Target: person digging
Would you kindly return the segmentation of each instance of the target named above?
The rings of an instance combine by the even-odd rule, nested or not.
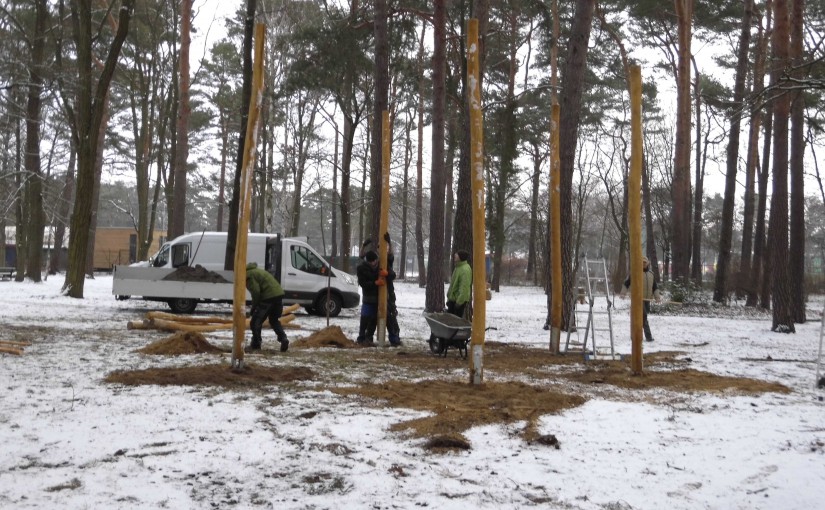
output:
[[[259,268],[256,263],[249,263],[246,268],[246,287],[252,298],[252,305],[250,313],[250,328],[252,332],[252,340],[245,352],[257,351],[262,348],[262,338],[261,331],[264,322],[267,318],[280,343],[280,352],[288,351],[289,341],[279,319],[283,312],[283,297],[285,293],[276,278],[266,270]]]

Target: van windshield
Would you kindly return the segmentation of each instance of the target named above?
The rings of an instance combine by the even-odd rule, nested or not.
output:
[[[156,255],[153,261],[153,267],[163,267],[167,265],[169,260],[170,247],[168,244],[164,244]]]

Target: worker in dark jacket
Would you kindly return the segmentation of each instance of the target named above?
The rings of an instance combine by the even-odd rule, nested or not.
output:
[[[384,233],[384,238],[388,245],[387,264],[387,269],[388,275],[386,276],[387,292],[387,329],[389,342],[391,346],[396,347],[401,345],[400,336],[400,327],[397,319],[398,313],[396,303],[396,296],[394,288],[394,281],[396,274],[393,268],[394,258],[394,253],[389,233]]]
[[[266,270],[259,268],[256,263],[249,263],[246,268],[246,287],[252,298],[252,306],[250,316],[250,328],[252,332],[252,341],[248,349],[250,351],[260,350],[262,346],[262,339],[261,332],[264,321],[268,318],[270,325],[276,334],[280,345],[280,352],[288,351],[289,341],[280,321],[283,310],[283,297],[285,293],[276,278]]]
[[[378,290],[380,285],[386,285],[387,271],[382,277],[378,259],[378,255],[375,251],[369,250],[364,253],[362,262],[358,265],[356,272],[358,283],[362,290],[362,299],[361,314],[357,344],[368,346],[373,346],[373,337],[376,328],[378,297]]]

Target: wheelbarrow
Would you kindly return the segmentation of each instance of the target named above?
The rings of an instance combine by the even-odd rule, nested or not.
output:
[[[467,353],[467,346],[470,341],[472,324],[468,321],[449,313],[424,313],[424,316],[430,326],[431,334],[429,341],[429,346],[432,353],[446,357],[449,348],[454,348],[458,350],[462,358],[466,359]]]

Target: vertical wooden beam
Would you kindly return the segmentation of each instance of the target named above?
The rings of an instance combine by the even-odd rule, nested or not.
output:
[[[628,210],[630,250],[630,275],[631,283],[630,287],[631,303],[631,338],[632,344],[631,367],[634,374],[641,374],[643,370],[642,345],[643,325],[643,260],[641,230],[641,196],[642,146],[641,71],[639,65],[631,65],[630,71],[631,131],[631,153],[630,172],[628,184]]]
[[[233,345],[231,366],[235,370],[242,370],[244,357],[243,346],[245,333],[246,271],[248,229],[251,206],[252,175],[256,159],[257,136],[264,86],[264,69],[263,65],[264,53],[265,25],[260,23],[255,26],[255,42],[252,89],[242,163],[239,196],[239,213],[234,266],[233,309]]]
[[[563,304],[562,279],[561,219],[560,186],[559,124],[560,120],[560,106],[554,102],[551,114],[550,152],[551,158],[550,193],[551,209],[551,257],[552,271],[551,290],[552,294],[551,307],[550,350],[554,354],[558,354],[560,350],[560,339],[562,320],[562,308]]]
[[[473,313],[471,335],[470,380],[471,384],[481,384],[483,380],[483,347],[485,339],[486,317],[486,270],[485,259],[486,235],[485,220],[483,124],[479,71],[478,19],[468,19],[467,41],[469,110],[470,122],[470,152],[473,240]]]
[[[390,198],[390,178],[391,139],[390,118],[389,111],[385,110],[382,113],[382,152],[381,201],[378,238],[380,269],[388,270],[388,244],[384,238],[384,234],[388,232],[388,221]],[[386,346],[386,333],[388,290],[386,285],[379,287],[379,298],[377,316],[377,339],[380,346]]]

